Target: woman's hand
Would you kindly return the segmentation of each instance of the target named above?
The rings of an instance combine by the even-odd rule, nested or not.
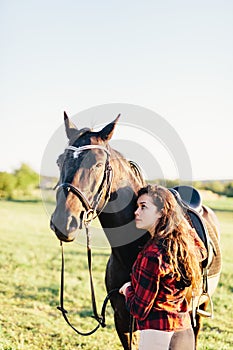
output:
[[[127,287],[131,286],[131,282],[127,282],[119,289],[119,293],[124,295],[125,297]]]

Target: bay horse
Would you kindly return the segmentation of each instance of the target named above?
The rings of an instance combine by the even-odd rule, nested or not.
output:
[[[130,280],[130,274],[132,266],[139,252],[150,237],[149,233],[136,229],[134,219],[134,212],[136,208],[136,198],[138,190],[146,184],[137,167],[134,163],[127,160],[117,151],[111,148],[109,143],[120,115],[112,122],[108,124],[99,131],[95,131],[88,128],[78,129],[64,112],[64,120],[66,133],[69,143],[63,154],[59,156],[57,162],[60,169],[60,178],[57,186],[56,207],[51,217],[50,226],[60,241],[65,242],[72,242],[76,237],[78,231],[86,220],[92,220],[93,216],[98,215],[99,220],[111,247],[111,253],[106,267],[105,282],[107,292],[119,288],[126,282]],[[212,294],[218,283],[221,264],[220,252],[218,242],[220,238],[215,215],[210,209],[205,207],[202,212],[208,227],[211,239],[216,249],[208,268],[209,284]],[[130,337],[129,332],[130,316],[125,306],[125,299],[120,293],[113,293],[110,300],[114,311],[115,327],[124,350],[130,350]],[[200,315],[196,313],[196,322],[193,326],[196,340],[200,327]],[[132,339],[132,349],[137,349],[138,339],[138,332],[134,331]],[[201,300],[200,309],[205,310],[208,304],[208,298]]]

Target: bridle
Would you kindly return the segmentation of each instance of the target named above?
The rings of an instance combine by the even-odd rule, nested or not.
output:
[[[88,265],[91,293],[93,316],[98,323],[94,329],[87,333],[81,332],[72,325],[67,316],[67,311],[64,307],[64,268],[65,270],[64,252],[62,242],[60,242],[62,251],[61,279],[60,298],[60,306],[57,307],[62,313],[65,320],[74,331],[80,335],[87,336],[93,334],[100,326],[105,328],[105,311],[108,301],[113,293],[119,292],[119,289],[114,289],[109,292],[104,301],[100,316],[97,311],[95,294],[92,273],[92,259],[89,226],[93,219],[101,213],[109,200],[113,173],[112,168],[109,163],[110,152],[107,148],[101,145],[87,145],[80,147],[68,146],[65,150],[70,150],[74,152],[72,157],[77,158],[82,151],[93,149],[101,149],[105,151],[107,155],[103,178],[98,190],[91,204],[83,192],[77,187],[69,183],[65,182],[57,186],[58,190],[61,188],[71,192],[79,198],[85,210],[83,219],[86,231]],[[105,189],[105,192],[103,205],[99,209],[99,204]]]
[[[73,151],[73,157],[78,159],[79,154],[85,150],[96,149],[100,149],[106,152],[107,158],[105,164],[104,175],[98,190],[91,204],[85,195],[79,188],[75,186],[70,183],[65,182],[57,186],[58,189],[62,188],[69,192],[71,192],[79,198],[82,204],[85,209],[84,216],[84,223],[90,222],[100,214],[106,205],[109,199],[112,182],[112,177],[113,173],[112,168],[109,162],[110,153],[108,149],[102,145],[87,145],[79,147],[69,146],[65,149]],[[98,208],[105,188],[104,202],[101,208]]]

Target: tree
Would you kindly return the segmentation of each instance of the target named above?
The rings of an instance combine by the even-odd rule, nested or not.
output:
[[[17,182],[16,178],[13,174],[5,172],[0,172],[0,198],[3,198],[12,199],[14,190]]]
[[[231,182],[229,182],[225,187],[225,193],[227,197],[233,197],[233,181]]]
[[[14,174],[16,178],[16,188],[21,191],[24,193],[22,194],[30,194],[31,190],[38,187],[39,183],[39,175],[25,163],[22,163],[20,168],[16,170]]]

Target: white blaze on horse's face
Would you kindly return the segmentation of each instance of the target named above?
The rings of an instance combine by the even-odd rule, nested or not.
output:
[[[81,152],[75,151],[74,150],[73,157],[75,159],[77,159]]]
[[[109,186],[110,170],[110,153],[108,143],[112,136],[116,124],[118,120],[119,116],[111,123],[106,126],[99,132],[95,132],[87,128],[78,130],[65,113],[65,127],[67,136],[69,139],[69,145],[66,149],[63,155],[60,156],[57,162],[60,169],[60,180],[58,186],[56,207],[51,219],[51,227],[55,232],[58,238],[63,241],[71,241],[75,239],[77,230],[82,227],[82,223],[84,214],[91,211],[97,211],[104,205],[105,195]]]

